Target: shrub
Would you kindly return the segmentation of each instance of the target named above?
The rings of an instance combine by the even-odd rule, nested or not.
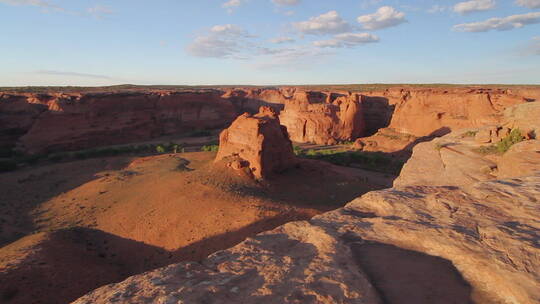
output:
[[[293,147],[293,151],[296,156],[300,156],[304,154],[304,150],[300,147],[295,145]]]
[[[513,129],[510,133],[509,135],[504,138],[498,143],[496,144],[497,150],[499,153],[503,153],[507,152],[510,148],[511,146],[524,140],[524,138],[521,134],[521,131],[518,129]]]
[[[521,131],[518,129],[513,129],[508,135],[499,142],[493,145],[488,146],[484,146],[474,149],[474,151],[484,155],[489,154],[497,154],[495,153],[504,154],[509,150],[511,146],[524,140],[525,138],[521,135]]]
[[[201,148],[201,151],[206,152],[217,152],[219,149],[219,145],[206,145]]]
[[[166,150],[164,146],[160,144],[161,145],[157,145],[155,149],[157,153],[161,154],[165,153]]]

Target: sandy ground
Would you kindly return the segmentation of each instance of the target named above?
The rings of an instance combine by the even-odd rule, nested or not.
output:
[[[353,169],[346,169],[315,161],[303,161],[298,168],[290,170],[277,178],[260,183],[225,169],[221,164],[213,164],[214,153],[199,152],[147,157],[114,157],[45,165],[0,175],[1,194],[0,207],[0,275],[0,299],[8,303],[64,303],[102,285],[121,280],[128,276],[182,260],[201,260],[211,253],[230,247],[248,237],[290,221],[308,219],[317,214],[339,207],[365,192],[385,186],[389,179],[382,175],[369,179],[364,176],[371,173]]]

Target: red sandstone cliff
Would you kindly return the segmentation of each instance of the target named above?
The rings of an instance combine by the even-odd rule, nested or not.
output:
[[[202,92],[190,91],[173,93],[113,93],[66,95],[36,95],[18,96],[5,94],[1,96],[0,111],[1,146],[12,146],[17,144],[18,148],[29,153],[39,153],[62,150],[84,149],[97,146],[118,144],[146,140],[163,135],[185,132],[197,129],[211,129],[224,127],[236,117],[236,110],[229,101],[222,98],[220,91],[210,91]]]
[[[353,140],[363,135],[365,127],[363,109],[360,95],[356,94],[338,97],[331,103],[312,103],[304,94],[299,96],[285,105],[285,109],[281,112],[280,117],[282,124],[286,126],[293,141],[300,142],[310,142],[320,144],[335,144],[341,141],[349,140]]]
[[[42,153],[50,151],[83,149],[98,146],[133,142],[150,139],[163,135],[187,132],[196,129],[224,128],[243,112],[256,113],[261,106],[270,106],[280,113],[281,123],[287,126],[292,140],[300,142],[313,142],[321,144],[329,144],[373,134],[382,128],[389,128],[389,135],[363,139],[363,146],[377,150],[391,151],[403,149],[418,137],[443,134],[449,130],[497,123],[505,109],[516,104],[540,100],[540,90],[534,88],[498,89],[468,88],[435,88],[429,89],[407,88],[394,88],[382,91],[363,92],[361,96],[344,92],[319,92],[290,87],[277,88],[247,88],[174,92],[165,92],[50,94],[16,94],[0,93],[0,148],[11,148],[16,146],[25,152]],[[392,134],[404,134],[405,138],[400,138],[396,144],[391,140],[399,136]]]

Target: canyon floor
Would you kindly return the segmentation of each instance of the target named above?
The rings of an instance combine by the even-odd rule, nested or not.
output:
[[[385,187],[375,182],[391,183],[392,176],[351,168],[339,167],[318,161],[306,160],[276,179],[263,183],[238,175],[232,175],[224,168],[212,164],[215,152],[188,152],[141,157],[134,156],[101,158],[42,165],[0,175],[3,196],[0,217],[0,238],[1,244],[0,255],[2,299],[15,303],[66,303],[97,287],[158,267],[181,261],[201,260],[211,253],[231,247],[246,238],[294,220],[303,220],[339,207],[363,193]],[[373,179],[374,184],[366,183],[367,178]]]

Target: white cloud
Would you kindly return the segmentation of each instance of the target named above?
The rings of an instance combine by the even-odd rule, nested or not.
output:
[[[99,5],[97,5],[93,7],[87,9],[87,12],[91,15],[97,18],[102,18],[106,15],[109,15],[113,13],[112,9],[108,8],[110,7]]]
[[[357,21],[362,24],[364,29],[373,30],[381,29],[396,26],[403,23],[408,22],[405,18],[405,13],[397,11],[393,7],[387,6],[383,6],[378,9],[375,13],[361,16],[357,17]]]
[[[519,15],[512,15],[507,17],[501,18],[491,18],[487,20],[479,22],[460,24],[454,26],[454,30],[465,32],[486,32],[492,30],[496,30],[501,31],[510,30],[523,27],[527,25],[540,23],[540,12],[536,12]]]
[[[536,8],[540,8],[540,0],[516,0],[516,4],[533,9]]]
[[[235,8],[239,7],[240,6],[245,3],[246,0],[229,0],[222,4],[222,7],[226,9],[228,13],[233,13]]]
[[[467,1],[458,3],[454,6],[453,10],[458,13],[461,14],[468,14],[473,12],[490,10],[495,8],[496,5],[495,0],[470,0],[472,1]]]
[[[273,3],[277,5],[286,6],[292,6],[300,4],[301,0],[272,0]]]
[[[0,0],[0,3],[17,6],[34,6],[39,7],[46,10],[52,10],[64,12],[66,11],[65,9],[51,2],[42,0]]]
[[[340,48],[347,47],[352,47],[369,43],[379,42],[379,37],[375,35],[367,33],[345,33],[339,34],[334,36],[334,38],[327,40],[315,41],[314,45],[318,47]]]
[[[296,29],[302,33],[307,34],[317,35],[330,34],[334,34],[348,32],[352,29],[349,23],[342,19],[336,11],[330,11],[326,13],[315,17],[311,17],[308,21],[298,22],[293,24]]]
[[[254,37],[250,35],[240,27],[232,24],[226,24],[224,25],[217,25],[212,27],[207,34],[196,37],[192,43],[186,47],[188,53],[194,56],[201,57],[228,58],[241,58],[246,51],[248,43],[245,39]]]
[[[261,53],[265,56],[260,56],[252,66],[257,69],[288,69],[286,70],[308,69],[312,67],[316,62],[319,63],[327,56],[333,54],[333,53],[323,50],[317,47],[300,46],[290,48],[274,49],[266,49]]]
[[[290,37],[277,37],[272,39],[271,38],[270,42],[278,44],[288,43],[295,42],[295,39],[294,39]]]

